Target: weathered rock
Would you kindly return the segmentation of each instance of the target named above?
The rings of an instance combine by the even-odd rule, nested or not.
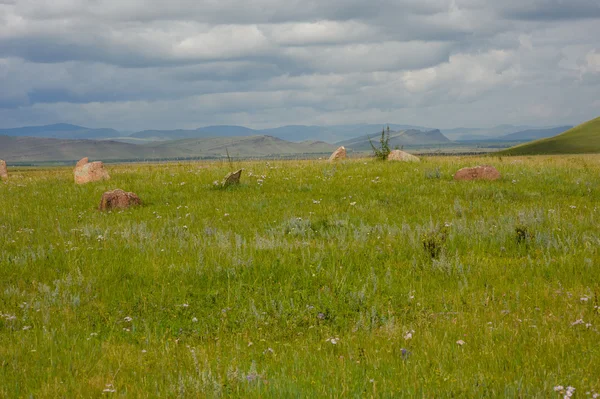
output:
[[[344,146],[342,146],[337,149],[337,150],[333,152],[329,159],[329,162],[333,162],[338,160],[345,159],[347,155],[347,154],[346,150]]]
[[[222,187],[225,188],[229,186],[239,184],[241,176],[243,169],[241,169],[235,172],[228,173],[221,184]]]
[[[0,180],[1,178],[3,180],[8,179],[8,173],[7,169],[6,162],[2,160],[0,160]]]
[[[124,209],[128,208],[135,205],[141,205],[141,199],[134,193],[130,192],[126,192],[120,189],[116,189],[112,191],[106,192],[102,195],[101,202],[99,206],[99,210]]]
[[[78,162],[76,167],[74,170],[74,175],[75,183],[79,184],[83,184],[102,180],[106,180],[110,179],[108,172],[104,168],[103,163],[99,161],[90,163],[86,163],[87,159],[88,158],[84,158]]]
[[[419,158],[413,155],[403,151],[399,150],[394,150],[389,153],[387,160],[393,161],[412,162],[420,162]]]
[[[75,168],[81,167],[82,166],[90,162],[88,157],[85,157],[78,161]]]
[[[458,170],[454,176],[455,180],[467,181],[472,180],[497,180],[501,178],[500,172],[495,168],[491,166],[486,165],[482,166],[478,166],[469,168],[465,168]]]

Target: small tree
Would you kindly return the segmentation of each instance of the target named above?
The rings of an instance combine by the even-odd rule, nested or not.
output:
[[[390,134],[390,129],[388,125],[386,129],[382,129],[380,140],[380,147],[377,149],[369,137],[369,142],[376,158],[380,160],[385,161],[388,157],[391,151],[389,144]]]

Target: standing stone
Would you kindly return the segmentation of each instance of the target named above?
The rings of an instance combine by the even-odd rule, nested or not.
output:
[[[224,189],[225,188],[231,185],[236,185],[240,183],[240,180],[243,169],[241,169],[235,172],[228,173],[224,179],[221,185]]]
[[[8,173],[7,169],[6,162],[2,160],[0,160],[0,179],[4,180],[8,179]]]
[[[413,155],[403,151],[399,150],[394,150],[389,153],[387,160],[393,161],[412,162],[420,162],[419,158]]]
[[[334,162],[338,160],[345,159],[347,155],[347,154],[346,150],[344,146],[342,146],[337,149],[337,150],[333,152],[329,159],[329,162]]]
[[[85,157],[78,161],[75,168],[81,167],[82,166],[90,162],[88,157]]]
[[[126,192],[120,189],[116,189],[112,191],[106,192],[102,195],[101,202],[99,206],[99,210],[124,209],[128,208],[135,205],[141,205],[141,201],[139,197],[134,193],[130,192]]]
[[[465,168],[458,170],[454,176],[455,180],[463,181],[478,180],[488,180],[492,181],[500,179],[501,175],[499,171],[495,168],[491,166],[486,165],[484,166],[478,166],[469,168]]]
[[[111,178],[108,173],[104,168],[103,163],[99,161],[90,163],[88,162],[88,158],[82,158],[77,164],[74,170],[74,178],[76,184],[83,184],[103,180],[107,180]]]

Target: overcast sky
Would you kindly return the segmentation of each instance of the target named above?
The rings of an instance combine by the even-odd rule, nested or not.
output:
[[[257,128],[294,124],[396,123],[444,128],[512,124],[548,125],[579,123],[600,115],[600,0],[147,0],[0,0],[0,128],[61,122],[133,130],[152,128],[191,128],[213,124],[239,124]]]

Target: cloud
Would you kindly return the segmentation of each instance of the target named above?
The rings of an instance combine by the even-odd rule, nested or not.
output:
[[[593,91],[600,89],[600,49],[596,38],[600,36],[600,4],[594,0],[534,0],[526,2],[514,0],[331,0],[259,0],[251,2],[239,0],[94,0],[0,0],[0,116],[7,127],[35,123],[66,122],[131,129],[191,127],[216,123],[274,126],[290,123],[393,122],[442,127],[466,124],[530,123],[542,119],[541,125],[574,123],[597,115]]]

